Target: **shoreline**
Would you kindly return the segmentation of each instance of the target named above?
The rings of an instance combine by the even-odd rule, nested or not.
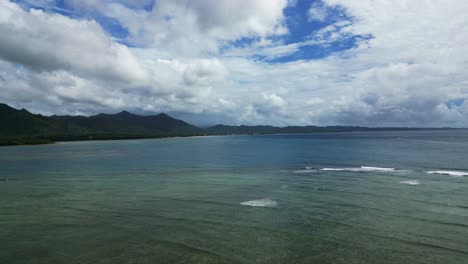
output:
[[[296,133],[292,132],[288,133],[250,133],[228,134],[215,134],[195,135],[191,135],[183,136],[185,135],[151,136],[135,136],[108,138],[98,138],[100,137],[85,139],[87,138],[82,138],[66,140],[56,140],[45,138],[32,138],[2,139],[6,142],[6,144],[0,141],[0,147],[28,146],[39,145],[43,145],[63,143],[74,142],[110,141],[131,140],[156,139],[179,138],[188,138],[209,137],[232,136],[253,136],[276,135],[299,135],[322,134],[334,134],[357,133],[380,132],[410,132],[433,131],[451,131],[468,130],[468,128],[432,128],[422,129],[418,128],[412,129],[403,129],[399,130],[390,128],[387,130],[381,130],[381,129],[362,131],[346,131],[314,132],[300,132]]]

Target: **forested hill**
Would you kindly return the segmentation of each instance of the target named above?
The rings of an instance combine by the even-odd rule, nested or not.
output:
[[[304,133],[322,133],[345,132],[354,132],[377,131],[404,131],[427,130],[442,130],[455,129],[453,128],[421,128],[399,127],[372,127],[350,126],[288,126],[284,127],[266,126],[244,126],[246,125],[237,126],[217,125],[205,129],[206,133],[214,135],[245,134],[281,134]]]
[[[125,111],[115,114],[100,114],[88,117],[82,116],[46,116],[33,114],[24,109],[20,110],[15,109],[5,104],[0,104],[0,144],[4,145],[23,144],[46,143],[56,141],[100,139],[154,138],[159,137],[201,135],[206,134],[204,130],[180,120],[171,117],[163,113],[162,114],[145,116],[136,115]]]
[[[180,120],[163,113],[156,115],[140,116],[125,111],[115,114],[100,114],[92,116],[45,116],[31,113],[24,109],[18,110],[0,102],[0,145],[36,144],[49,143],[57,141],[106,139],[122,139],[151,138],[181,136],[216,135],[249,134],[301,133],[353,132],[358,131],[394,131],[440,129],[451,129],[449,128],[422,128],[388,127],[373,128],[354,126],[329,126],[325,127],[313,126],[291,126],[285,127],[263,126],[236,126],[218,125],[203,129]]]

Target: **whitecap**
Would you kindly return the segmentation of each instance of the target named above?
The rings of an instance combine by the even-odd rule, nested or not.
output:
[[[398,182],[401,184],[414,185],[420,185],[420,181],[416,180],[404,180],[406,181],[402,181]]]
[[[393,168],[377,167],[361,166],[361,169],[367,171],[394,171],[397,169]]]
[[[324,171],[344,171],[363,172],[374,171],[389,172],[396,171],[396,169],[394,168],[378,167],[362,166],[360,167],[342,168],[323,168],[319,170]]]
[[[293,172],[297,174],[301,174],[316,173],[317,171],[318,170],[311,169],[307,169],[303,170],[297,170]]]
[[[277,206],[277,202],[271,199],[267,198],[264,199],[252,200],[239,203],[242,205],[256,207],[273,207]]]
[[[437,171],[426,171],[426,173],[431,174],[436,174],[447,175],[451,176],[456,177],[468,176],[468,172],[462,171],[457,171],[443,170],[439,170]]]
[[[343,171],[356,169],[358,168],[322,168],[319,170],[324,171]]]

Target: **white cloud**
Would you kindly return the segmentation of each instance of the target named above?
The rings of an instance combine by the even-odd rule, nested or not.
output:
[[[245,37],[262,37],[286,34],[287,30],[284,23],[283,9],[288,5],[288,0],[257,0],[253,1],[247,0],[232,1],[228,0],[202,0],[196,1],[174,0],[166,0],[156,1],[151,11],[130,8],[126,5],[109,1],[86,0],[86,1],[67,0],[68,5],[78,10],[84,10],[88,12],[98,12],[104,15],[118,20],[130,32],[129,41],[143,46],[156,48],[165,47],[159,55],[168,58],[185,56],[191,57],[209,53],[217,53],[220,47],[227,42]]]
[[[38,71],[45,71],[61,69],[66,69],[82,75],[114,78],[121,81],[138,83],[148,78],[147,73],[126,46],[113,42],[95,21],[78,21],[59,15],[48,14],[38,10],[23,11],[18,5],[3,0],[0,4],[0,36],[0,57],[7,60],[22,64]]]
[[[318,21],[323,22],[327,19],[328,15],[328,11],[326,6],[324,6],[322,2],[318,2],[318,1],[312,3],[308,11],[308,18],[310,21],[314,21],[314,20]]]
[[[222,80],[227,73],[227,69],[219,60],[215,59],[201,59],[203,60],[198,60],[194,63],[190,64],[189,63],[183,71],[183,78],[186,85],[190,86],[202,84],[205,85],[209,85],[221,80]]]
[[[56,14],[34,10],[26,11],[7,0],[0,3],[0,95],[5,102],[44,113],[82,113],[87,114],[124,109],[151,112],[171,111],[201,123],[262,124],[328,124],[432,126],[437,125],[468,126],[468,103],[446,106],[448,100],[468,98],[467,46],[468,35],[463,29],[468,26],[468,2],[452,0],[438,0],[421,2],[400,0],[394,1],[326,0],[318,4],[312,4],[308,14],[314,23],[318,21],[329,24],[314,32],[303,41],[285,44],[279,37],[289,35],[283,10],[289,4],[287,0],[231,1],[157,1],[150,11],[140,7],[149,5],[148,1],[70,1],[66,3],[77,12],[86,12],[88,20],[78,20]],[[330,47],[353,39],[357,42],[354,48],[332,53],[323,58],[272,64],[265,61],[299,53],[305,46]],[[117,42],[92,19],[96,12],[119,21],[130,33],[126,41],[138,45],[132,49]],[[256,40],[251,45],[223,50],[231,41],[251,37]],[[332,11],[337,8],[347,16],[333,16]],[[254,60],[254,56],[262,56],[265,60]],[[372,36],[360,40],[358,36]]]
[[[93,20],[76,20],[57,14],[52,14],[33,9],[25,11],[16,4],[4,0],[0,5],[0,35],[5,36],[0,39],[0,61],[4,60],[0,66],[3,77],[0,81],[0,90],[3,99],[16,105],[44,113],[55,113],[51,110],[56,107],[56,113],[92,113],[96,111],[111,111],[123,108],[129,108],[139,110],[168,111],[196,111],[192,105],[200,103],[200,107],[204,106],[200,101],[208,96],[212,85],[223,80],[229,70],[216,59],[192,59],[183,61],[177,58],[168,60],[144,56],[148,54],[137,49],[132,49],[116,42]]]

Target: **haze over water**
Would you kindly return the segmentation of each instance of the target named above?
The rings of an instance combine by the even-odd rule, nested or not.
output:
[[[6,147],[0,147],[0,263],[311,263],[468,263],[468,135],[466,131],[421,131],[417,132],[377,132],[297,135],[232,136],[110,141],[69,142],[50,145]]]

